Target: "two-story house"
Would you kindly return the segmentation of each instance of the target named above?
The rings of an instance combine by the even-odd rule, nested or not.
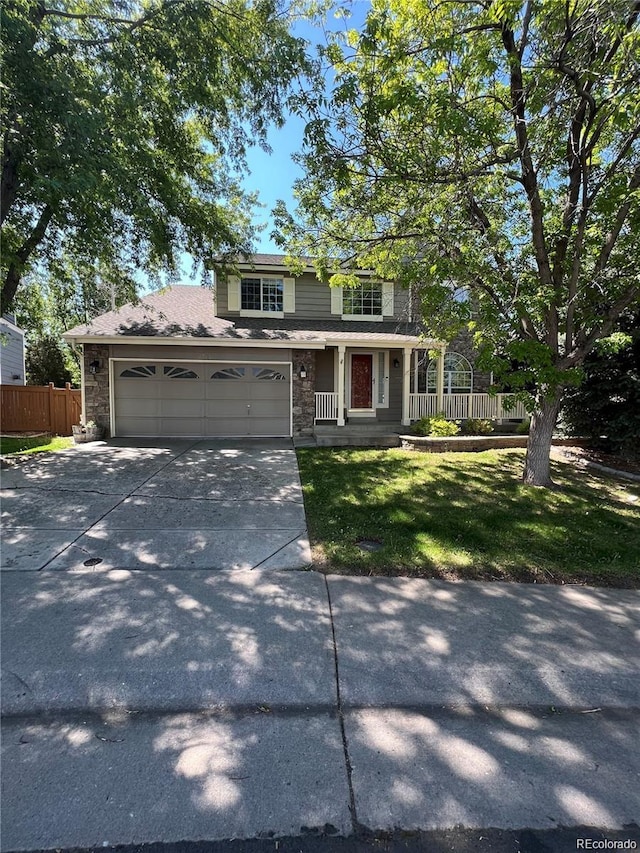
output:
[[[389,432],[400,431],[420,416],[451,408],[450,417],[489,416],[483,411],[463,410],[462,399],[485,398],[486,405],[494,405],[485,392],[489,377],[474,374],[469,355],[422,337],[407,292],[391,283],[378,282],[365,272],[359,274],[363,282],[355,289],[334,288],[318,280],[312,266],[296,277],[284,264],[284,256],[262,254],[237,264],[237,275],[217,275],[213,289],[191,286],[173,286],[68,331],[64,337],[72,346],[83,346],[83,417],[106,427],[112,436],[220,437],[311,435],[321,425],[388,424]],[[444,357],[432,358],[435,349]]]

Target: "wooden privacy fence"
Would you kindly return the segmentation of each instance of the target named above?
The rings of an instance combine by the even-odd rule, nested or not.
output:
[[[69,383],[62,389],[55,388],[51,382],[48,386],[24,386],[4,385],[0,386],[1,395],[0,402],[0,427],[3,432],[38,431],[67,436],[72,434],[72,425],[80,423],[81,413],[81,390],[71,390]]]

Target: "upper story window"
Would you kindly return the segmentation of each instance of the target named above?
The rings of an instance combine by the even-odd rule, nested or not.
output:
[[[343,293],[343,314],[348,315],[382,316],[383,310],[383,293],[382,284],[369,282],[365,282],[354,288],[344,288]]]
[[[341,315],[342,319],[347,320],[382,321],[385,317],[394,317],[394,285],[390,282],[379,282],[363,281],[355,287],[330,286],[331,296],[331,313]]]
[[[227,301],[226,310],[230,312],[238,312],[242,316],[253,317],[268,316],[272,318],[282,318],[287,314],[296,313],[295,294],[296,283],[294,278],[278,275],[276,270],[276,274],[266,275],[252,273],[241,277],[237,276],[229,276],[227,287]],[[222,304],[224,313],[224,291],[222,291]]]
[[[280,278],[254,277],[242,277],[241,282],[241,295],[240,306],[241,310],[261,312],[265,313],[284,312],[284,280]]]

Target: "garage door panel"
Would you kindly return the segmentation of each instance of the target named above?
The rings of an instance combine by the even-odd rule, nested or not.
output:
[[[149,418],[127,417],[117,418],[117,434],[122,437],[149,436],[160,436],[159,419]]]
[[[166,417],[178,419],[182,417],[186,418],[195,417],[202,418],[205,413],[205,402],[202,400],[183,400],[185,399],[176,400],[164,399],[159,402],[159,413],[162,417]]]
[[[160,413],[160,401],[156,399],[132,398],[117,398],[117,409],[118,417],[129,417],[140,418],[157,417]]]
[[[116,378],[115,391],[117,399],[132,399],[136,400],[145,399],[150,399],[157,400],[161,395],[161,387],[164,383],[151,380],[143,380],[120,378]]]
[[[229,382],[210,382],[205,387],[205,398],[208,400],[218,401],[237,400],[248,400],[250,387],[248,383],[242,382],[235,383]]]
[[[248,383],[250,400],[276,400],[281,403],[289,400],[289,383],[257,382]]]
[[[205,416],[217,418],[223,417],[236,418],[246,418],[249,414],[248,406],[252,405],[245,399],[243,400],[207,401],[205,407]]]
[[[251,435],[258,436],[280,436],[285,434],[289,434],[289,423],[284,423],[282,418],[261,418],[258,422],[254,421],[252,428]]]
[[[246,417],[239,418],[223,417],[218,418],[209,418],[205,419],[204,428],[206,436],[246,436],[250,434],[248,430],[248,421]]]
[[[255,400],[251,402],[250,414],[252,418],[269,417],[283,417],[282,407],[279,401],[259,400]]]
[[[162,383],[161,395],[163,399],[189,400],[190,399],[203,399],[204,395],[203,390],[203,383],[199,380],[167,380]]]
[[[185,418],[160,418],[159,423],[160,435],[176,437],[184,436],[189,437],[201,437],[203,434],[203,420],[201,417],[195,418]]]

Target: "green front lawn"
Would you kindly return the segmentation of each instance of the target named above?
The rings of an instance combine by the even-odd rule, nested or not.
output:
[[[523,485],[520,481],[524,450],[436,454],[341,448],[298,449],[306,510],[316,567],[337,573],[549,582],[573,582],[624,587],[640,587],[640,485],[580,471],[564,463],[553,463],[553,476],[560,488],[552,491]],[[357,543],[363,539],[380,545],[379,550],[365,551]]]
[[[16,453],[33,453],[62,450],[67,448],[73,446],[73,437],[62,437],[46,435],[40,435],[38,436],[0,436],[0,455]]]

